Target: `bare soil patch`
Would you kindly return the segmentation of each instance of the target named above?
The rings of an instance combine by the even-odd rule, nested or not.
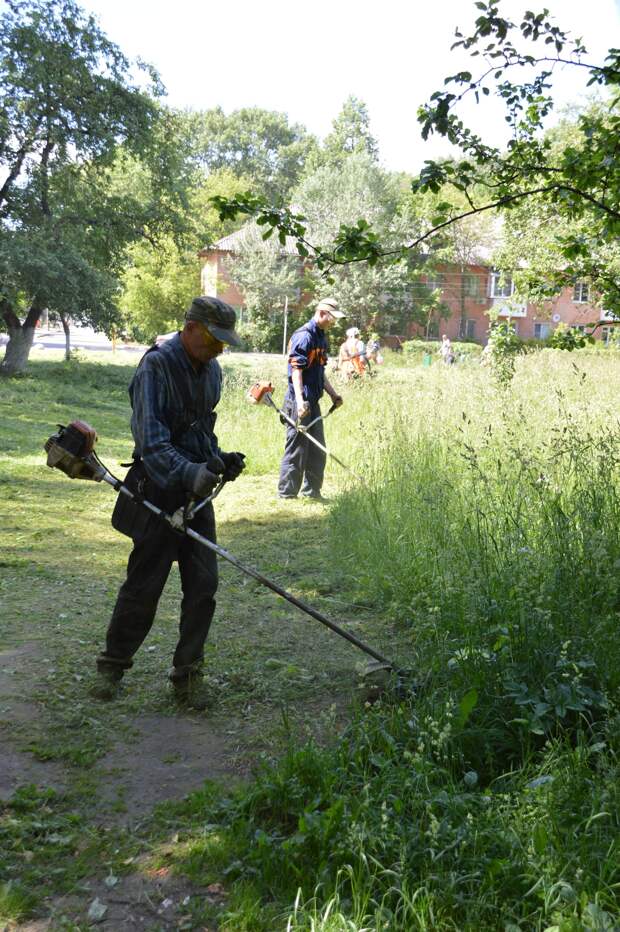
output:
[[[174,874],[168,868],[150,869],[139,861],[136,873],[117,878],[112,876],[83,884],[90,889],[87,895],[59,897],[52,905],[47,919],[15,927],[22,932],[50,932],[68,922],[73,923],[79,928],[99,929],[103,932],[167,932],[171,930],[200,930],[204,932],[215,932],[216,926],[204,925],[203,921],[196,923],[192,917],[195,907],[203,908],[205,902],[216,907],[224,904],[227,894],[221,884],[197,886]]]
[[[150,714],[135,717],[130,724],[135,730],[135,739],[118,743],[100,761],[96,771],[99,776],[101,814],[105,821],[127,826],[133,825],[151,813],[157,803],[170,799],[178,799],[201,786],[206,781],[242,776],[236,761],[234,745],[211,720],[203,716],[180,715],[169,717]]]
[[[28,784],[60,790],[67,784],[66,769],[58,762],[37,760],[32,754],[19,748],[20,744],[41,719],[41,709],[38,703],[24,697],[29,696],[34,678],[31,672],[40,662],[42,652],[39,643],[27,643],[0,652],[0,762],[0,800],[8,800],[18,786]]]

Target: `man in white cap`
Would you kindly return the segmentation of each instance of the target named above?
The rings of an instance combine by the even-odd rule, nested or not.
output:
[[[339,355],[339,367],[343,375],[349,380],[364,375],[368,366],[368,362],[365,353],[366,350],[364,342],[360,339],[360,330],[356,327],[351,327],[346,332],[346,339],[340,348]]]
[[[343,399],[333,387],[324,373],[329,353],[326,332],[344,315],[334,298],[325,298],[318,303],[312,318],[292,334],[288,349],[288,387],[283,409],[292,420],[308,424],[321,416],[319,401],[325,390],[336,406],[342,405]],[[279,497],[285,499],[296,498],[301,489],[302,496],[320,500],[326,460],[326,455],[300,432],[288,425],[284,453],[281,464],[278,486]],[[308,430],[320,444],[325,445],[323,422],[319,420]]]

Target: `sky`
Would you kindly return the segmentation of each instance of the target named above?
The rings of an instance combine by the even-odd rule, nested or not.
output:
[[[371,4],[358,0],[316,0],[304,5],[284,0],[99,0],[80,0],[82,7],[96,15],[103,29],[131,59],[138,57],[156,66],[168,91],[168,104],[178,108],[207,109],[219,105],[227,112],[244,107],[256,107],[283,112],[323,139],[346,98],[352,94],[367,104],[373,136],[378,140],[381,160],[386,168],[417,173],[425,159],[448,153],[445,141],[422,142],[416,118],[417,107],[442,85],[445,76],[476,63],[450,51],[457,25],[469,34],[478,11],[470,0],[433,0],[426,2],[383,0]],[[620,0],[501,0],[502,15],[519,17],[525,9],[548,8],[563,28],[582,38],[594,61],[600,62],[609,48],[620,45]],[[486,99],[483,105],[466,110],[468,123],[485,134],[485,139],[500,145],[505,136],[502,111]],[[559,104],[577,101],[583,93],[583,73],[571,67],[557,70]]]

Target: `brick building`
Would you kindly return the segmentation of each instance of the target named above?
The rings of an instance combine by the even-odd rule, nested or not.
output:
[[[219,298],[234,307],[237,312],[242,312],[244,301],[244,297],[242,293],[230,279],[227,267],[228,261],[235,256],[238,250],[240,230],[217,241],[212,247],[205,247],[198,254],[202,264],[201,271],[201,294]]]
[[[514,286],[509,276],[503,276],[484,265],[461,266],[446,264],[438,267],[426,284],[440,289],[442,304],[451,311],[447,319],[432,322],[428,329],[412,323],[407,334],[399,334],[400,338],[437,338],[444,332],[453,340],[468,340],[486,344],[491,311],[498,314],[498,320],[509,320],[521,339],[546,339],[560,323],[591,332],[597,340],[608,341],[614,327],[620,327],[620,321],[597,306],[587,282],[579,281],[564,289],[553,299],[543,304],[518,304],[512,300]],[[226,264],[235,256],[244,233],[243,229],[219,240],[215,244],[200,251],[202,293],[218,297],[230,304],[243,316],[244,296],[230,280]],[[282,250],[289,255],[297,255],[294,242],[290,237]],[[301,305],[309,299],[296,295]],[[415,301],[415,288],[412,292],[412,306]],[[300,262],[300,274],[304,266]]]

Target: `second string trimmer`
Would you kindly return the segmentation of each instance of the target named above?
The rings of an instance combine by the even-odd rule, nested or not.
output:
[[[270,407],[295,430],[306,438],[358,481],[365,485],[365,480],[313,436],[308,430],[319,420],[325,420],[338,406],[332,405],[327,413],[315,419],[308,424],[304,425],[290,417],[285,411],[279,408],[274,401],[272,396],[274,389],[271,383],[267,381],[261,381],[254,384],[248,393],[248,400],[253,404],[266,404]]]

